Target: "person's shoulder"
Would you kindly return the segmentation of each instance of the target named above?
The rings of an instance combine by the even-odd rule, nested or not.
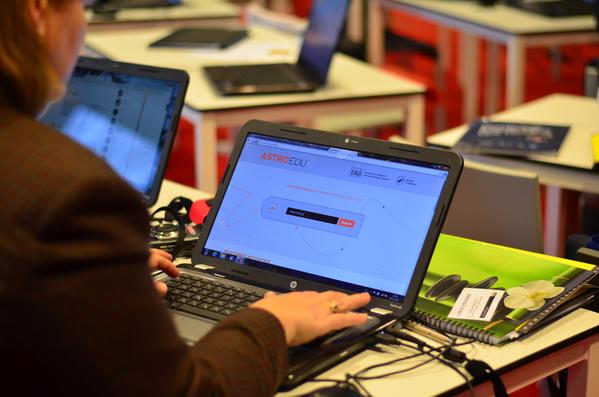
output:
[[[2,161],[7,166],[15,167],[23,170],[18,174],[22,177],[30,176],[33,178],[40,173],[45,176],[45,181],[58,183],[70,181],[91,175],[111,177],[116,175],[107,164],[90,151],[60,132],[37,121],[18,114],[12,114],[7,120],[0,125],[0,140],[3,153],[6,157]],[[9,165],[5,163],[12,161]]]
[[[0,109],[0,168],[3,174],[3,184],[0,190],[0,201],[7,205],[13,214],[26,212],[19,223],[37,218],[50,207],[52,203],[56,204],[69,196],[77,195],[84,190],[87,195],[97,192],[98,199],[107,195],[117,197],[122,201],[141,206],[141,196],[114,172],[105,162],[90,151],[63,134],[37,121],[16,113]]]

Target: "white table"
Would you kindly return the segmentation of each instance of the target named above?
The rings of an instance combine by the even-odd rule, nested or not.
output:
[[[599,395],[599,379],[596,375],[599,370],[599,314],[580,309],[526,338],[499,347],[477,344],[461,348],[472,359],[483,360],[493,367],[501,376],[509,393],[540,380],[565,368],[569,368],[568,396],[592,396]],[[433,362],[417,370],[383,379],[363,382],[367,389],[375,396],[406,396],[469,395],[464,380],[454,372],[438,363]],[[322,374],[319,378],[328,378],[343,379],[346,373],[354,373],[367,366],[411,354],[412,350],[401,348],[389,348],[389,353],[385,354],[366,351],[333,368]],[[156,206],[166,205],[172,198],[182,195],[193,200],[206,199],[209,195],[196,189],[165,180]],[[279,397],[296,396],[327,385],[309,382],[287,393],[278,393]],[[492,388],[486,383],[476,387],[476,396],[492,396]],[[384,370],[396,370],[405,368],[404,364],[396,364]],[[407,364],[414,364],[413,360]]]
[[[531,171],[538,174],[540,183],[547,185],[545,215],[545,251],[552,255],[561,255],[565,238],[563,228],[567,215],[562,206],[562,189],[599,194],[599,173],[590,171],[593,166],[593,161],[590,143],[592,134],[599,133],[599,104],[596,99],[562,94],[554,94],[496,114],[491,116],[491,120],[560,125],[570,125],[570,129],[557,156],[539,155],[532,155],[524,159],[511,159],[494,156],[466,155],[470,159],[504,167]],[[429,137],[426,143],[446,147],[454,146],[468,128],[464,125]]]
[[[526,338],[499,347],[477,344],[461,348],[472,359],[483,360],[493,367],[501,376],[509,393],[540,380],[565,368],[569,368],[568,396],[592,396],[599,395],[599,378],[593,375],[599,372],[599,314],[580,309]],[[365,387],[375,396],[406,396],[469,395],[464,380],[445,366],[433,362],[417,370],[383,379],[364,382]],[[343,379],[346,373],[354,373],[367,366],[411,354],[412,350],[401,348],[389,348],[389,354],[376,353],[371,351],[364,352],[322,374],[319,378],[328,378]],[[165,179],[156,207],[168,204],[173,198],[182,195],[193,200],[208,198],[209,194]],[[327,385],[309,382],[287,393],[278,393],[279,397],[296,396]],[[476,387],[476,396],[492,396],[492,388],[486,383]],[[384,370],[396,370],[405,368],[405,364],[396,364]],[[407,364],[414,364],[413,360]]]
[[[86,44],[101,54],[116,60],[182,69],[187,71],[191,77],[186,99],[184,114],[195,126],[195,163],[197,186],[205,191],[214,192],[217,185],[216,157],[217,153],[216,128],[240,126],[250,119],[262,119],[277,122],[296,122],[308,127],[319,116],[394,109],[399,113],[405,110],[405,125],[406,137],[413,143],[423,143],[425,138],[424,119],[424,87],[420,84],[396,77],[368,64],[340,54],[335,55],[329,75],[329,82],[325,87],[313,93],[241,96],[223,97],[217,93],[203,75],[201,66],[213,64],[285,61],[295,61],[300,39],[294,36],[259,28],[251,28],[249,40],[244,40],[224,51],[202,50],[148,49],[149,43],[168,33],[166,29],[136,30],[121,33],[113,32],[97,32],[88,34]]]
[[[486,87],[485,114],[492,114],[498,110],[499,85],[499,43],[507,46],[507,78],[506,83],[507,109],[523,102],[525,82],[525,57],[527,48],[535,46],[554,46],[596,43],[599,39],[593,16],[583,16],[552,18],[527,12],[501,4],[491,7],[484,7],[472,1],[414,0],[369,0],[368,42],[367,47],[369,61],[375,64],[381,64],[384,56],[384,18],[386,10],[400,10],[439,24],[438,49],[438,66],[441,77],[449,64],[450,46],[448,29],[455,29],[461,33],[460,57],[460,80],[464,89],[463,118],[464,122],[471,122],[477,115],[480,88],[478,83],[479,69],[479,50],[476,40],[480,38],[487,40],[489,44],[487,64],[488,76]]]
[[[477,343],[460,349],[466,352],[469,358],[485,361],[500,375],[509,393],[536,382],[569,367],[568,396],[599,396],[599,379],[596,375],[599,370],[599,314],[581,309],[543,329],[525,339],[513,342],[501,347],[494,347]],[[373,396],[427,396],[452,395],[469,396],[465,381],[453,371],[437,362],[432,362],[412,371],[382,379],[366,381],[362,383]],[[344,379],[346,373],[355,373],[368,366],[412,354],[414,350],[401,348],[389,348],[389,354],[366,351],[323,373],[319,378],[334,379]],[[287,393],[278,393],[279,397],[296,396],[330,384],[324,383],[312,383],[308,382]],[[493,390],[489,382],[475,386],[476,396],[493,396]],[[419,361],[411,360],[404,364],[395,364],[371,374],[378,374],[402,369]]]
[[[198,26],[221,25],[225,23],[233,23],[241,14],[239,7],[225,0],[185,0],[181,6],[158,8],[124,9],[111,16],[107,16],[99,14],[93,14],[90,10],[86,13],[88,20],[88,31],[119,30],[131,28],[165,26],[172,27],[187,26]]]

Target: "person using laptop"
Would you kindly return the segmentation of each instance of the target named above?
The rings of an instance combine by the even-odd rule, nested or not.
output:
[[[0,354],[2,358],[0,369],[3,395],[169,396],[174,395],[271,395],[286,373],[288,345],[300,344],[331,331],[364,322],[366,315],[349,312],[368,303],[369,294],[348,295],[338,292],[300,292],[278,295],[273,294],[223,321],[191,348],[177,336],[171,319],[147,269],[148,263],[175,277],[178,272],[170,258],[157,251],[150,257],[148,250],[148,214],[138,193],[112,171],[102,160],[67,137],[35,120],[52,101],[60,97],[75,63],[85,32],[84,0],[4,0],[0,9],[0,164],[2,170],[0,227]]]

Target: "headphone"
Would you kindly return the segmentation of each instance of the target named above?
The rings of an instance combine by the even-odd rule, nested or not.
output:
[[[160,207],[151,213],[150,220],[150,233],[152,238],[156,240],[170,240],[176,236],[176,241],[173,247],[167,250],[173,257],[177,257],[183,246],[186,234],[186,225],[191,222],[189,214],[192,204],[190,199],[181,196],[175,198],[166,206]],[[156,216],[162,212],[164,212],[164,216]]]

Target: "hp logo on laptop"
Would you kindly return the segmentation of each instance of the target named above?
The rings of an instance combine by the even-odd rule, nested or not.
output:
[[[292,282],[291,280],[290,287],[291,289],[295,289],[297,286],[297,281],[293,280]]]

